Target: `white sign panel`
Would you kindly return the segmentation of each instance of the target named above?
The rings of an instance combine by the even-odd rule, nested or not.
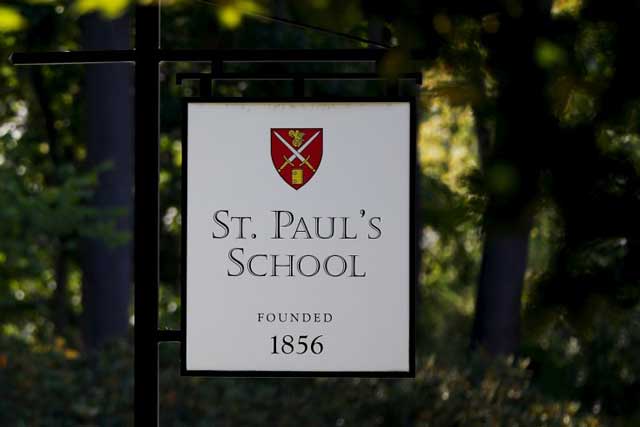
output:
[[[185,100],[186,126],[183,139],[183,279],[183,330],[183,375],[267,376],[413,376],[414,370],[413,305],[413,174],[414,170],[413,103],[406,99],[377,101],[349,100],[246,101],[241,99],[208,101]]]

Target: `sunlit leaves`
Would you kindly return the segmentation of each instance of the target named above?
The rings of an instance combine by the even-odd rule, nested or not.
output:
[[[469,108],[453,107],[445,103],[433,101],[429,118],[420,125],[419,149],[420,153],[420,163],[424,173],[438,177],[454,191],[463,191],[461,178],[470,172],[477,164],[477,152],[473,117]]]
[[[475,123],[470,104],[478,100],[479,90],[454,73],[454,69],[440,62],[423,73],[422,108],[425,114],[419,126],[418,143],[419,166],[425,177],[421,186],[425,203],[423,215],[427,225],[422,236],[422,245],[424,260],[420,278],[424,301],[443,308],[435,312],[426,313],[432,337],[450,335],[448,319],[457,318],[458,322],[466,320],[473,310],[473,284],[477,275],[481,239],[477,231],[472,207],[468,202],[471,197],[465,178],[478,167],[477,140],[475,134]]]
[[[0,4],[0,32],[10,32],[20,30],[24,28],[27,23],[25,19],[15,8]]]
[[[553,16],[567,16],[576,17],[579,13],[583,5],[583,0],[554,0],[552,6],[551,12]]]
[[[212,2],[212,6],[216,8],[216,15],[220,23],[224,28],[231,29],[235,29],[241,24],[244,14],[259,14],[265,12],[265,8],[257,2],[249,0],[231,0],[233,1],[219,2]]]
[[[74,7],[77,13],[84,14],[92,12],[99,12],[108,18],[116,18],[125,12],[130,3],[130,0],[76,0]]]
[[[242,18],[242,12],[237,8],[230,5],[226,5],[217,10],[217,16],[221,24],[225,27],[231,29],[238,27],[240,25]]]
[[[424,80],[424,87],[428,96],[424,99],[428,113],[427,118],[420,124],[418,145],[420,164],[424,173],[432,176],[436,176],[452,190],[458,192],[463,191],[461,184],[461,178],[466,175],[474,168],[478,166],[477,159],[477,145],[474,126],[474,118],[468,103],[477,98],[476,90],[464,82],[455,82],[453,76],[446,67],[441,65],[432,68],[425,73]]]
[[[616,34],[615,27],[607,23],[588,23],[581,28],[576,35],[575,41],[572,45],[562,44],[542,39],[536,44],[536,59],[538,64],[548,72],[549,79],[548,88],[549,98],[552,103],[551,107],[558,118],[564,125],[575,125],[587,123],[593,119],[600,109],[606,107],[599,104],[599,99],[607,88],[611,79],[615,76],[614,67],[615,54],[613,50]]]
[[[609,155],[613,155],[628,159],[632,164],[635,169],[639,177],[640,175],[640,136],[638,133],[626,132],[622,130],[607,129],[600,132],[598,136],[598,144],[601,150]]]

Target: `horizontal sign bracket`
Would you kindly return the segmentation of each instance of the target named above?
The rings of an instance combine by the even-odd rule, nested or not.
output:
[[[211,61],[241,63],[266,63],[307,62],[311,63],[332,62],[377,62],[383,60],[389,52],[385,50],[365,49],[248,49],[181,50],[156,49],[143,51],[131,50],[60,51],[40,52],[16,52],[10,56],[10,62],[15,65],[89,64],[104,63],[135,62],[145,59],[159,62],[166,61]],[[416,61],[429,59],[429,55],[424,51],[417,50],[409,52],[408,59]]]
[[[254,73],[249,72],[227,73],[206,73],[186,72],[176,74],[176,82],[179,86],[186,80],[200,80],[205,79],[210,81],[241,80],[267,81],[272,80],[280,80],[293,81],[298,79],[307,80],[410,80],[414,80],[419,86],[422,82],[422,73],[418,72],[401,73],[394,76],[384,76],[377,73],[289,73],[285,72],[279,73],[262,73],[258,72]]]

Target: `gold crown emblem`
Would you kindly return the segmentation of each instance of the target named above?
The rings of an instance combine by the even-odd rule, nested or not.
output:
[[[292,143],[295,148],[302,146],[304,133],[298,130],[290,130],[288,133],[289,136],[293,138],[293,139]]]

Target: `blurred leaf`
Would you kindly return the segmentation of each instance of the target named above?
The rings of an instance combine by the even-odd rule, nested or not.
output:
[[[579,13],[583,5],[583,0],[554,0],[551,11],[553,16],[569,16],[576,17]]]
[[[74,7],[77,13],[84,14],[94,12],[100,12],[107,18],[113,19],[118,17],[125,12],[130,3],[130,0],[76,0]]]
[[[239,26],[242,20],[242,12],[238,8],[233,5],[226,5],[218,8],[217,14],[219,21],[224,27],[229,29],[233,29]]]
[[[217,8],[216,14],[220,23],[224,28],[231,29],[237,28],[241,23],[243,18],[243,14],[261,14],[266,12],[265,8],[257,2],[249,0],[234,0],[223,3],[213,2],[210,3]]]
[[[544,68],[552,68],[566,63],[567,57],[566,51],[558,45],[548,40],[542,40],[537,44],[535,53],[538,65]]]
[[[10,32],[20,30],[25,27],[27,22],[24,18],[15,8],[8,6],[0,4],[0,32]]]

